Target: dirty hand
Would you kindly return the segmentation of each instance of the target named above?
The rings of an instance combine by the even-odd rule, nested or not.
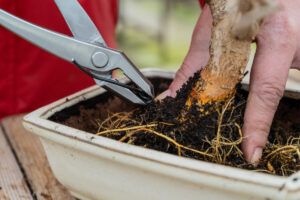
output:
[[[267,141],[270,128],[273,118],[278,106],[279,102],[283,95],[290,67],[300,69],[300,0],[278,0],[279,6],[279,11],[265,19],[256,40],[257,40],[257,50],[251,74],[250,87],[250,91],[244,119],[244,123],[243,132],[245,139],[242,147],[247,160],[252,163],[256,163],[260,158],[262,154],[262,151]]]
[[[300,69],[300,0],[278,0],[279,6],[279,11],[265,19],[262,25],[259,33],[257,37],[257,51],[251,73],[250,90],[244,120],[243,134],[245,138],[242,146],[246,159],[252,163],[256,163],[260,158],[262,154],[262,150],[266,144],[271,124],[279,103],[284,91],[289,69],[294,68]],[[178,71],[174,80],[169,89],[160,95],[157,99],[161,99],[167,96],[175,96],[176,92],[189,77],[207,64],[209,57],[209,47],[212,23],[212,19],[209,7],[205,6],[194,31],[191,44],[190,49],[181,67]]]
[[[190,47],[189,51],[185,58],[181,67],[177,72],[175,77],[168,90],[167,90],[158,96],[157,99],[162,99],[168,96],[175,97],[177,90],[181,88],[181,87],[190,77],[194,75],[195,72],[199,70],[206,65],[209,59],[209,49],[211,34],[212,22],[212,18],[211,13],[209,8],[206,4],[199,19],[194,30]]]

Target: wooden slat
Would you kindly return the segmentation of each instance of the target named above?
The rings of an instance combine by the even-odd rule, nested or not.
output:
[[[38,200],[74,200],[75,198],[71,196],[67,190],[57,181],[52,173],[47,160],[45,153],[41,144],[38,138],[34,135],[28,132],[23,128],[22,123],[22,116],[14,116],[3,120],[2,124],[7,135],[13,147],[22,166],[24,170],[31,187],[35,194]]]
[[[21,171],[16,160],[10,147],[5,137],[1,127],[0,128],[0,199],[3,200],[31,200],[33,199],[30,193],[30,191],[28,187]]]

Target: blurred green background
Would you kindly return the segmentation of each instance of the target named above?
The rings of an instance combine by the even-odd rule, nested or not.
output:
[[[119,46],[119,49],[123,50],[137,66],[141,68],[150,67],[156,67],[175,70],[179,68],[187,52],[189,47],[193,29],[200,14],[201,10],[198,0],[119,0],[120,4],[120,13],[117,31],[117,38]],[[291,70],[290,75],[291,82],[300,82],[300,71],[295,70]],[[255,52],[256,47],[253,43],[252,48],[252,55],[247,66],[247,70],[250,70]]]
[[[118,48],[124,51],[137,66],[142,68],[149,67],[158,67],[168,69],[175,69],[179,68],[188,50],[193,30],[201,11],[198,0],[120,0],[120,13],[117,31]]]

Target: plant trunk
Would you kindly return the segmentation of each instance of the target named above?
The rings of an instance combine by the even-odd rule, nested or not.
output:
[[[209,5],[212,13],[213,23],[210,51],[210,59],[206,67],[201,72],[201,78],[195,83],[187,101],[187,105],[190,105],[195,102],[201,105],[224,100],[234,95],[236,86],[241,80],[251,52],[251,43],[253,39],[258,31],[259,25],[263,18],[272,12],[276,7],[272,0],[208,0],[207,2]]]

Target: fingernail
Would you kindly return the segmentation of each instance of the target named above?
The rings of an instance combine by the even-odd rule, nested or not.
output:
[[[254,166],[258,166],[257,165],[260,160],[262,156],[262,150],[263,152],[262,148],[256,148],[252,156],[250,161],[252,165],[253,164]]]
[[[165,91],[156,97],[155,100],[161,100],[167,97],[167,96],[171,96],[171,89],[170,91],[169,89]]]

